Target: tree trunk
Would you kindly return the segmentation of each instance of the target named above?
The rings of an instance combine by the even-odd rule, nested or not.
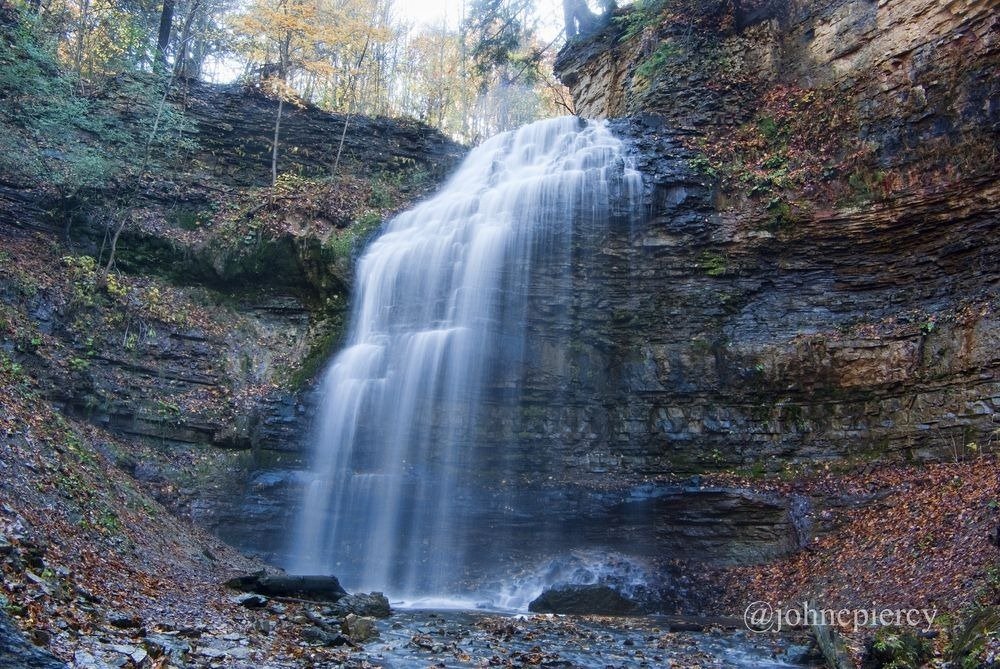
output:
[[[336,602],[347,594],[335,576],[311,576],[269,575],[261,573],[231,579],[224,584],[228,587],[246,592],[253,592],[270,597],[283,596],[291,596],[314,600]]]
[[[87,25],[89,18],[89,13],[90,5],[89,0],[84,0],[81,4],[81,11],[79,25],[76,40],[75,67],[78,77],[82,79],[85,41],[86,34],[88,29]]]
[[[193,22],[199,10],[201,0],[193,0],[189,7],[181,30],[180,39],[175,59],[174,70],[175,77],[186,78],[190,76],[189,60],[190,44],[192,37],[192,30]]]
[[[163,5],[159,24],[157,46],[155,56],[155,65],[160,68],[165,68],[166,64],[166,53],[169,42],[175,7],[175,0],[163,0]]]
[[[106,285],[108,276],[114,265],[118,241],[128,220],[127,216],[124,212],[120,212],[121,220],[112,238],[111,243],[108,261],[101,274],[100,285]]]
[[[284,101],[283,97],[279,97],[279,102],[274,131],[272,150],[272,162],[271,166],[272,178],[272,187],[276,185],[277,175],[277,169],[280,125],[283,111]]]

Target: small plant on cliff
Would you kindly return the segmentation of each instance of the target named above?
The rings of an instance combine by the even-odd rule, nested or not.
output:
[[[768,202],[767,209],[771,226],[779,228],[793,224],[795,221],[790,204],[782,198],[776,197]]]
[[[642,33],[648,28],[654,27],[658,24],[667,2],[663,0],[639,0],[632,5],[630,12],[612,19],[615,23],[623,28],[621,39],[627,41]]]
[[[691,147],[700,150],[711,164],[718,166],[722,188],[729,192],[746,194],[750,199],[765,198],[762,202],[773,222],[782,223],[783,212],[773,204],[775,197],[794,206],[806,201],[834,203],[846,196],[854,199],[884,192],[889,182],[880,178],[871,165],[873,157],[870,147],[858,137],[857,110],[851,98],[832,88],[809,89],[777,84],[762,94],[756,115],[735,129],[719,128],[711,130],[704,140]]]
[[[703,155],[699,155],[689,160],[688,162],[692,170],[693,170],[714,179],[718,177],[719,173],[719,167],[712,162],[709,158]]]
[[[380,226],[382,222],[382,217],[378,212],[370,211],[363,214],[349,227],[334,234],[326,245],[329,250],[336,258],[350,258],[361,244],[365,243]]]

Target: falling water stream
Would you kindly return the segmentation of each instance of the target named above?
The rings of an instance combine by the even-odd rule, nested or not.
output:
[[[476,590],[468,564],[489,548],[481,540],[484,523],[503,524],[504,501],[488,488],[506,480],[505,458],[476,444],[486,406],[516,422],[533,299],[542,284],[548,305],[569,305],[573,300],[575,249],[580,234],[599,234],[616,211],[635,210],[642,182],[617,139],[600,123],[565,117],[536,123],[492,138],[473,150],[441,192],[392,220],[359,260],[349,336],[326,372],[310,482],[294,545],[295,572],[336,573],[349,589],[384,591],[397,598],[456,598]],[[531,542],[545,543],[544,509],[538,509]],[[498,527],[488,541],[500,555],[505,540],[515,541]],[[572,328],[568,313],[550,318],[563,332]]]

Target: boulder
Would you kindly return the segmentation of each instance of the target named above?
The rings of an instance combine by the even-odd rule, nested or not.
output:
[[[616,615],[633,615],[642,613],[642,607],[636,602],[626,597],[616,590],[606,585],[595,584],[591,585],[565,585],[546,590],[529,604],[529,611],[537,613]]]
[[[313,644],[333,647],[346,645],[350,643],[350,640],[342,634],[329,632],[317,626],[307,626],[300,631],[300,635],[303,640]]]
[[[176,633],[155,633],[145,635],[143,646],[152,658],[165,658],[170,664],[182,666],[186,663],[188,655],[192,652],[192,645]]]
[[[360,643],[379,637],[379,633],[376,626],[376,622],[374,618],[360,616],[353,614],[348,614],[345,619],[342,625],[342,630],[352,641]]]
[[[265,607],[269,601],[268,598],[262,595],[254,593],[246,593],[235,597],[234,602],[239,605],[249,609],[259,609]]]
[[[364,593],[350,594],[343,597],[331,607],[338,615],[345,616],[349,614],[354,614],[358,616],[378,618],[385,618],[390,616],[391,610],[388,600],[382,592],[374,592],[370,593]]]

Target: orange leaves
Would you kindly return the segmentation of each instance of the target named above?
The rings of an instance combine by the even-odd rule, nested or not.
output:
[[[825,604],[858,608],[876,602],[881,606],[937,606],[954,609],[973,602],[984,590],[984,566],[996,561],[996,550],[987,545],[987,530],[998,522],[996,505],[1000,499],[1000,462],[993,456],[966,462],[920,466],[885,465],[869,473],[817,477],[797,483],[820,504],[829,504],[837,519],[831,532],[810,544],[810,548],[766,567],[733,569],[728,578],[735,606],[741,598],[793,601],[814,592],[823,594]]]
[[[251,62],[281,65],[282,71],[278,77],[290,88],[281,95],[285,99],[297,99],[298,95],[291,86],[293,73],[304,71],[325,80],[346,74],[357,59],[353,54],[362,50],[366,41],[384,42],[391,38],[387,30],[370,25],[372,19],[368,5],[360,2],[327,3],[320,0],[254,0],[245,12],[232,20],[232,25],[241,38],[242,50]]]

